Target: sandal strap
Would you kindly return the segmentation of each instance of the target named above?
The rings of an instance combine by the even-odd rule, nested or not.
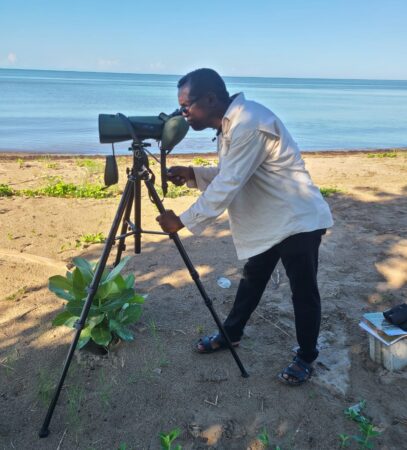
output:
[[[303,371],[305,371],[307,375],[312,373],[313,369],[311,364],[309,363],[308,363],[298,356],[295,356],[293,360],[293,362],[290,366],[293,364],[295,364],[300,367]]]

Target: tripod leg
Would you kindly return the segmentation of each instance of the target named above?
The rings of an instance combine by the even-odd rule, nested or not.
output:
[[[58,384],[48,410],[43,424],[39,432],[39,437],[43,438],[49,436],[49,425],[65,379],[78,341],[80,337],[81,332],[84,327],[94,297],[96,293],[104,270],[112,247],[114,243],[117,231],[123,215],[131,195],[131,190],[133,187],[133,182],[128,180],[124,191],[107,239],[95,273],[90,286],[88,289],[88,294],[79,319],[75,325],[76,330],[74,338],[70,346],[64,365],[61,377]]]
[[[121,230],[120,235],[123,236],[119,239],[117,247],[117,252],[115,261],[114,266],[117,266],[120,262],[122,253],[126,248],[125,241],[126,237],[124,236],[126,232],[128,228],[128,220],[129,220],[133,204],[134,194],[134,190],[132,185],[129,193],[129,197],[126,201],[126,209],[123,218]]]
[[[141,180],[137,177],[135,181],[134,188],[134,215],[135,213],[134,222],[136,227],[135,240],[135,250],[136,255],[141,253]]]
[[[226,332],[222,323],[213,307],[212,301],[207,294],[197,272],[187,254],[177,233],[171,233],[169,236],[174,242],[185,264],[189,271],[191,276],[194,281],[210,312],[225,340],[229,349],[239,368],[243,377],[248,377],[249,375],[245,369],[230,340]],[[160,213],[164,213],[165,209],[163,204],[156,191],[153,183],[149,180],[144,180],[150,194]]]

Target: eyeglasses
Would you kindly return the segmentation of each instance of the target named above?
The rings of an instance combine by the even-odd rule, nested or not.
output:
[[[192,100],[188,106],[181,106],[179,109],[179,110],[181,113],[182,114],[188,114],[190,109],[192,105],[198,101],[202,96],[198,96]]]

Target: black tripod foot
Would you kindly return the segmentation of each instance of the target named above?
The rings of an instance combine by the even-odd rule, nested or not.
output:
[[[243,378],[249,378],[250,374],[249,376],[249,373],[244,370],[243,372],[242,370],[242,374],[241,372]]]
[[[48,428],[44,428],[46,429],[41,429],[39,432],[39,436],[40,438],[44,438],[48,436],[50,432]]]

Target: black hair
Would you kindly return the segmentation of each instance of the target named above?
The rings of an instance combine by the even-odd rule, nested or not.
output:
[[[227,102],[229,99],[229,94],[226,88],[224,80],[221,77],[214,69],[202,68],[193,71],[187,74],[180,79],[177,86],[179,88],[189,83],[190,87],[190,93],[191,97],[200,97],[210,92],[213,92],[221,102]]]

